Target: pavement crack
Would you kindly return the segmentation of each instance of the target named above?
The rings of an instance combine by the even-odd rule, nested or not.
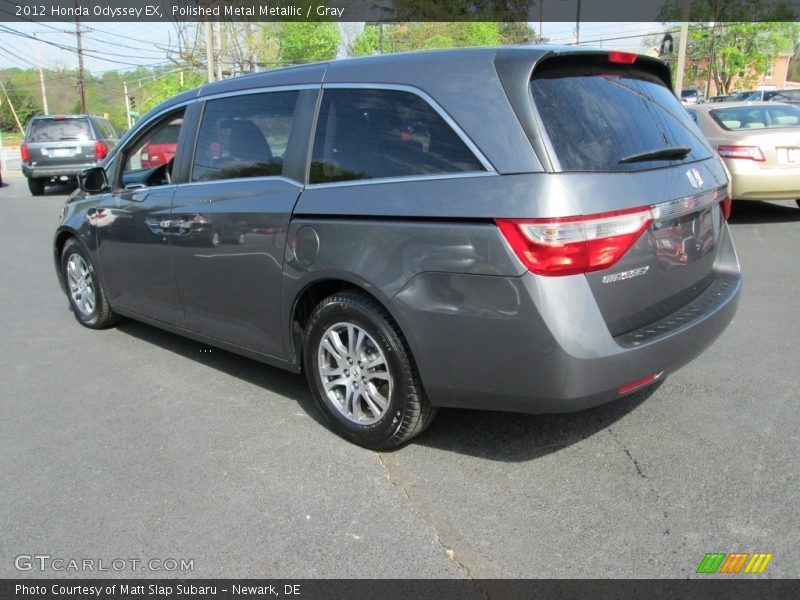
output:
[[[462,536],[425,492],[404,469],[394,455],[385,456],[378,452],[375,454],[384,471],[384,477],[388,483],[398,488],[427,524],[433,528],[435,542],[442,547],[447,557],[463,574],[466,579],[499,579],[499,575],[493,569],[486,558],[468,542]]]
[[[644,479],[648,479],[638,461],[634,458],[630,451],[627,447],[616,435],[613,430],[609,427],[607,430],[609,434],[615,442],[624,452],[628,458],[633,464],[638,475]]]

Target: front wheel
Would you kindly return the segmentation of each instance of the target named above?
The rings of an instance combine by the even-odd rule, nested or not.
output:
[[[356,292],[345,292],[328,297],[317,306],[309,319],[304,344],[304,368],[309,385],[320,408],[335,431],[353,443],[372,449],[384,449],[400,445],[422,432],[432,421],[436,410],[425,395],[413,358],[399,329],[389,314],[375,300]]]
[[[78,322],[89,328],[96,329],[102,329],[114,325],[118,319],[111,309],[96,273],[90,261],[79,244],[75,239],[70,239],[65,245],[62,253],[61,262],[62,271],[67,290],[70,306]]]

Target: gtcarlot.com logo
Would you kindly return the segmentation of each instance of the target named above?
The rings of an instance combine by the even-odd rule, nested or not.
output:
[[[158,572],[185,572],[194,570],[193,559],[159,558],[142,559],[138,558],[116,558],[112,559],[96,558],[71,558],[55,557],[45,554],[22,554],[15,557],[14,562],[15,568],[20,571],[30,571],[34,570],[60,572],[143,572],[147,571]]]
[[[722,574],[759,574],[764,573],[773,556],[773,553],[765,553],[757,552],[753,553],[743,552],[739,552],[727,553],[720,552],[716,553],[706,553],[699,565],[696,572],[702,574],[713,574],[717,573]]]

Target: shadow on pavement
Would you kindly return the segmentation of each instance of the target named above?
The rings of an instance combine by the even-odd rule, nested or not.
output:
[[[730,225],[773,223],[786,222],[793,222],[800,221],[800,209],[795,202],[775,203],[755,201],[733,201],[731,215],[729,221]]]
[[[603,430],[634,410],[651,396],[660,387],[660,383],[615,401],[590,409],[573,413],[553,415],[532,415],[483,411],[442,409],[429,429],[413,443],[497,461],[514,462],[533,460],[584,440]]]
[[[117,330],[125,334],[192,360],[204,366],[212,368],[274,393],[279,394],[297,402],[300,407],[321,426],[325,426],[324,418],[319,412],[302,376],[214,347],[212,352],[200,352],[211,348],[207,345],[136,321],[126,319],[117,326]]]
[[[516,462],[536,459],[583,440],[604,429],[635,409],[659,388],[660,384],[604,405],[580,412],[560,415],[530,415],[484,411],[442,409],[428,430],[409,444],[427,446],[498,461]],[[134,321],[126,320],[117,327],[120,332],[233,376],[297,402],[300,407],[321,426],[326,426],[325,420],[317,408],[303,376],[293,374],[223,350],[215,349],[211,353],[199,352],[208,345]]]

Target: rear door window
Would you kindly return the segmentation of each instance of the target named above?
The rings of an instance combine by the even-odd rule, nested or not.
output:
[[[86,141],[94,138],[92,132],[88,119],[39,119],[32,122],[27,141],[30,143],[35,143],[61,141]]]
[[[643,72],[610,68],[575,68],[550,69],[535,74],[530,85],[533,100],[563,171],[626,172],[649,169],[700,160],[712,156],[690,116],[666,86],[655,77]],[[650,160],[620,161],[624,159],[667,148],[689,148],[683,156]]]
[[[192,171],[192,181],[201,181],[251,177],[282,176],[285,155],[291,130],[299,92],[287,91],[235,96],[207,101],[200,128]]]
[[[318,120],[309,179],[311,183],[317,183],[447,173],[483,171],[484,167],[454,130],[424,99],[413,93],[397,90],[373,89],[327,89],[324,93]]]

